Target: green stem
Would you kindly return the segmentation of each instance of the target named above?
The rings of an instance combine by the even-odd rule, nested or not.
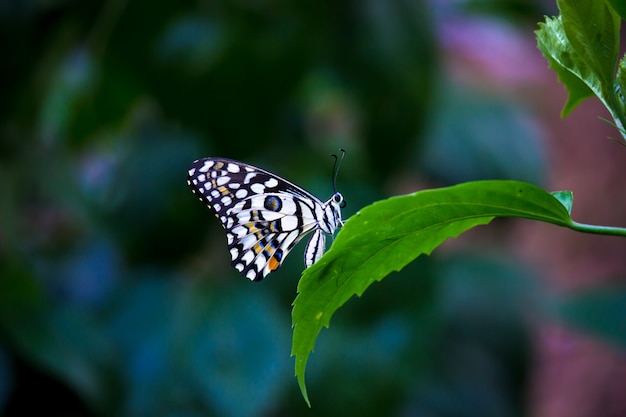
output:
[[[572,221],[566,226],[573,230],[585,233],[597,234],[618,236],[622,236],[626,237],[626,228],[613,227],[605,226],[591,225],[579,223]]]
[[[619,131],[622,136],[623,140],[626,141],[626,116],[623,110],[623,104],[614,91],[609,91],[608,97],[611,105],[605,105],[609,111],[614,120],[616,127]],[[621,92],[622,95],[626,92]]]

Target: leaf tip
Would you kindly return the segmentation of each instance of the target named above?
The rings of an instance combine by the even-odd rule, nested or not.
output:
[[[296,355],[296,362],[295,373],[300,390],[304,400],[309,408],[311,408],[311,404],[309,399],[305,381],[305,369],[308,356],[307,354],[304,358],[298,358],[298,355]]]

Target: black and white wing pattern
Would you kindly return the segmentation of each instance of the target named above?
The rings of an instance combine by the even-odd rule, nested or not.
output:
[[[336,191],[328,201],[323,202],[298,186],[276,175],[255,166],[224,158],[204,158],[193,162],[189,168],[187,182],[194,194],[211,209],[225,229],[233,267],[252,281],[259,281],[278,268],[288,254],[304,235],[314,232],[305,250],[305,265],[309,267],[322,256],[325,250],[325,234],[334,234],[335,230],[343,225],[341,211],[343,196]]]

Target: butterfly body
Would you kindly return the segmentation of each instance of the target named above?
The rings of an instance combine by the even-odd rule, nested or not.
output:
[[[327,202],[323,202],[300,187],[263,169],[238,161],[222,158],[204,158],[193,162],[189,168],[187,182],[194,194],[213,211],[225,229],[233,267],[246,277],[254,281],[259,281],[280,266],[289,252],[307,233],[314,232],[305,250],[305,263],[308,268],[323,255],[325,248],[325,234],[334,234],[335,230],[343,225],[341,218],[342,195],[336,191]]]

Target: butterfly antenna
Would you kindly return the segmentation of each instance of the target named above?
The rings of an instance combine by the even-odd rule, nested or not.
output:
[[[343,160],[345,158],[346,152],[343,148],[338,149],[340,150],[342,154],[341,159],[338,159],[337,155],[335,154],[331,154],[331,156],[335,158],[335,161],[333,167],[332,181],[333,185],[333,192],[337,193],[336,184],[337,176]]]

